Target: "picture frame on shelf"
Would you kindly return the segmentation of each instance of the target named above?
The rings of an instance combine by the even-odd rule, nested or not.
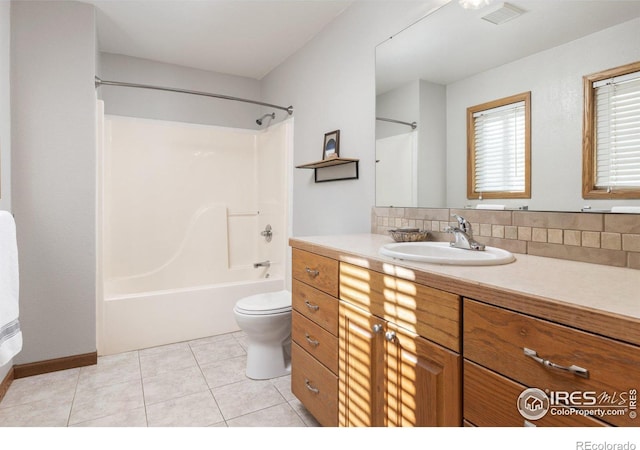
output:
[[[322,160],[332,159],[339,157],[339,146],[340,130],[337,130],[326,133],[324,136],[323,151]]]

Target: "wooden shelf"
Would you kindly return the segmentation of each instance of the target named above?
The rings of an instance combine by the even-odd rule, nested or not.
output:
[[[359,159],[349,158],[335,157],[337,158],[332,158],[300,165],[296,166],[296,168],[307,169],[314,169],[335,166],[340,165],[357,162],[359,161]]]

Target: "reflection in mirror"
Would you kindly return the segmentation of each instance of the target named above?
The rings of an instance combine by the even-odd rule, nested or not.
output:
[[[484,201],[467,199],[467,152],[466,109],[471,106],[531,90],[531,199],[490,199],[490,203],[515,208],[526,206],[530,209],[577,211],[588,206],[593,210],[606,210],[619,205],[640,206],[640,200],[586,200],[582,198],[582,76],[640,60],[640,1],[560,1],[556,0],[536,1],[514,0],[507,3],[494,1],[479,10],[464,9],[453,0],[376,47],[376,117],[417,124],[416,130],[394,122],[376,121],[376,205],[400,207],[476,207]],[[521,15],[510,16],[502,9],[505,5],[512,10],[519,10]]]

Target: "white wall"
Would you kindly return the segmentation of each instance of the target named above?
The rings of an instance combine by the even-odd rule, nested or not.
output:
[[[12,205],[17,224],[20,265],[20,317],[24,341],[23,350],[13,361],[20,364],[92,352],[96,350],[95,318],[96,236],[95,218],[96,178],[95,143],[95,91],[94,87],[96,34],[94,8],[81,2],[12,2],[11,7]]]
[[[314,183],[312,170],[295,169],[293,184],[293,236],[359,232],[369,232],[371,208],[374,204],[375,184],[375,46],[421,17],[440,2],[356,2],[303,48],[263,79],[263,93],[265,101],[290,103],[295,107],[294,165],[320,160],[324,134],[340,128],[340,156],[360,159],[360,179],[355,180]]]
[[[419,178],[418,193],[419,191],[418,206],[427,205],[434,207],[446,207],[446,195],[442,187],[446,185],[446,115],[445,111],[446,99],[446,90],[445,86],[423,80],[420,80],[419,86],[420,100],[420,109],[418,130],[419,153],[418,168]]]
[[[265,127],[267,123],[260,127],[254,122],[263,114],[276,112],[276,118],[289,117],[285,111],[268,109],[253,104],[200,96],[154,90],[108,86],[104,85],[99,88],[100,95],[105,103],[105,114],[117,115],[231,127],[256,129]],[[99,77],[104,80],[127,82],[199,91],[256,100],[261,98],[260,82],[253,79],[216,73],[143,59],[100,52]]]
[[[381,94],[376,97],[376,116],[378,117],[409,122],[418,122],[420,118],[420,84],[418,80],[413,80],[394,89]],[[376,121],[375,134],[378,139],[405,133],[412,129],[405,125],[381,121]]]
[[[11,191],[10,186],[11,175],[10,162],[11,162],[10,107],[10,3],[4,1],[0,3],[0,210],[11,210]],[[13,359],[6,364],[0,367],[0,382],[2,381],[13,365]]]
[[[595,208],[609,208],[617,203],[610,201],[583,200],[581,191],[582,181],[582,133],[583,93],[582,76],[640,60],[640,18],[491,70],[447,86],[447,204],[452,207],[460,207],[469,203],[466,196],[466,107],[528,91],[532,91],[532,196],[531,200],[503,201],[499,203],[520,205],[528,204],[530,209],[547,210],[578,210],[587,204]],[[640,204],[640,200],[616,202],[627,204]]]
[[[0,1],[0,209],[11,211],[11,131],[10,106],[10,2]]]
[[[376,121],[376,139],[411,132],[416,133],[417,145],[417,188],[415,202],[401,201],[394,206],[417,206],[444,207],[446,195],[445,189],[446,157],[446,86],[440,85],[422,80],[413,80],[397,88],[377,96],[376,101],[376,116],[391,119],[417,123],[417,127],[413,132],[409,126],[381,121]],[[383,200],[376,198],[376,206],[387,206]],[[379,193],[381,186],[377,186]]]

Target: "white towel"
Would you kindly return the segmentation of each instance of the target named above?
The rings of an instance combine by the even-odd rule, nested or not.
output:
[[[477,204],[476,209],[498,210],[503,210],[505,209],[505,205],[491,204]]]
[[[19,322],[19,283],[18,256],[16,236],[16,226],[12,215],[6,211],[0,211],[0,366],[6,365],[22,348],[22,335]]]
[[[640,213],[640,206],[619,206],[615,207],[612,207],[611,210],[612,213]]]

